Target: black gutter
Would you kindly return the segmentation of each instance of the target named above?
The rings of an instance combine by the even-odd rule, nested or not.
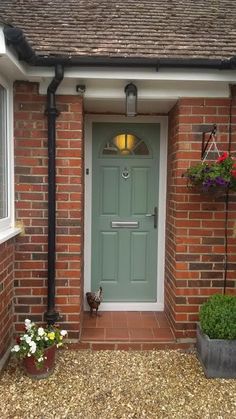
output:
[[[29,63],[34,62],[36,57],[36,55],[34,51],[26,39],[21,29],[12,27],[4,27],[4,30],[3,30],[7,45],[12,45],[18,54],[20,60],[23,60]]]
[[[158,70],[160,67],[179,68],[203,68],[224,70],[227,69],[231,70],[236,68],[236,56],[229,59],[220,60],[222,59],[194,58],[156,58],[152,57],[148,58],[140,57],[120,57],[98,56],[89,57],[89,56],[78,57],[68,56],[57,56],[47,55],[49,56],[36,55],[35,52],[29,44],[24,35],[22,29],[11,27],[4,27],[4,33],[7,44],[12,45],[18,54],[20,60],[23,60],[34,66],[54,66],[59,64],[64,66],[97,66],[128,67],[153,67]]]
[[[55,158],[56,150],[56,119],[59,114],[58,110],[56,108],[55,93],[64,76],[64,68],[60,65],[55,66],[55,75],[48,87],[47,92],[47,105],[46,114],[48,118],[48,294],[47,311],[44,315],[45,321],[49,324],[54,324],[59,318],[59,313],[55,311],[55,256],[56,234],[56,162]]]
[[[33,65],[40,66],[52,66],[56,63],[63,63],[64,66],[93,66],[126,67],[153,67],[158,70],[160,67],[181,68],[198,68],[221,69],[230,69],[230,64],[228,60],[204,59],[184,59],[154,58],[132,57],[104,57],[98,56],[88,57],[84,57],[48,56],[47,57],[37,56]]]

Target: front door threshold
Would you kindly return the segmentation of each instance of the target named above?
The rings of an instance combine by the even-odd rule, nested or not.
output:
[[[114,350],[140,350],[163,349],[171,348],[173,349],[185,347],[183,345],[176,342],[173,332],[167,319],[164,312],[146,312],[142,311],[134,312],[102,311],[97,317],[94,312],[92,318],[89,312],[84,312],[81,340],[81,344],[84,349],[103,350],[109,349]]]
[[[155,302],[104,302],[103,300],[102,305],[102,311],[114,312],[118,311],[127,312],[162,312],[164,309],[164,305],[163,303],[154,301]],[[85,307],[88,307],[86,300],[85,302]]]

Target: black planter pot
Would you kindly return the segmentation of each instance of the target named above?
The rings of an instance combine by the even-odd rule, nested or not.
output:
[[[211,339],[206,335],[202,331],[200,326],[198,323],[197,328],[197,350],[198,358],[202,365],[205,374],[207,378],[236,378],[236,340]]]

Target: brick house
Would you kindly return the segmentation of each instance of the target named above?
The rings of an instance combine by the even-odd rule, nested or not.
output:
[[[13,333],[22,330],[24,318],[29,317],[36,321],[57,320],[59,314],[72,339],[79,340],[83,318],[85,292],[102,284],[104,291],[103,311],[165,311],[178,342],[194,339],[199,306],[210,294],[224,292],[235,293],[236,241],[236,199],[233,193],[229,194],[228,201],[190,191],[182,174],[187,167],[200,160],[203,134],[210,131],[213,124],[217,124],[217,143],[220,151],[235,151],[236,135],[236,105],[233,86],[236,82],[236,37],[235,32],[236,4],[225,0],[212,1],[170,0],[76,1],[56,1],[2,0],[0,6],[0,130],[1,134],[0,177],[1,196],[0,221],[0,363],[4,363],[11,344]]]

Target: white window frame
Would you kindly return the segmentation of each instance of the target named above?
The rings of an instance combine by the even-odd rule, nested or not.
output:
[[[0,74],[0,84],[5,90],[5,104],[6,132],[7,154],[7,187],[8,209],[8,213],[6,218],[0,219],[0,244],[9,239],[17,234],[21,231],[19,228],[15,228],[15,216],[14,193],[14,158],[13,135],[13,88],[12,83],[8,81]]]

